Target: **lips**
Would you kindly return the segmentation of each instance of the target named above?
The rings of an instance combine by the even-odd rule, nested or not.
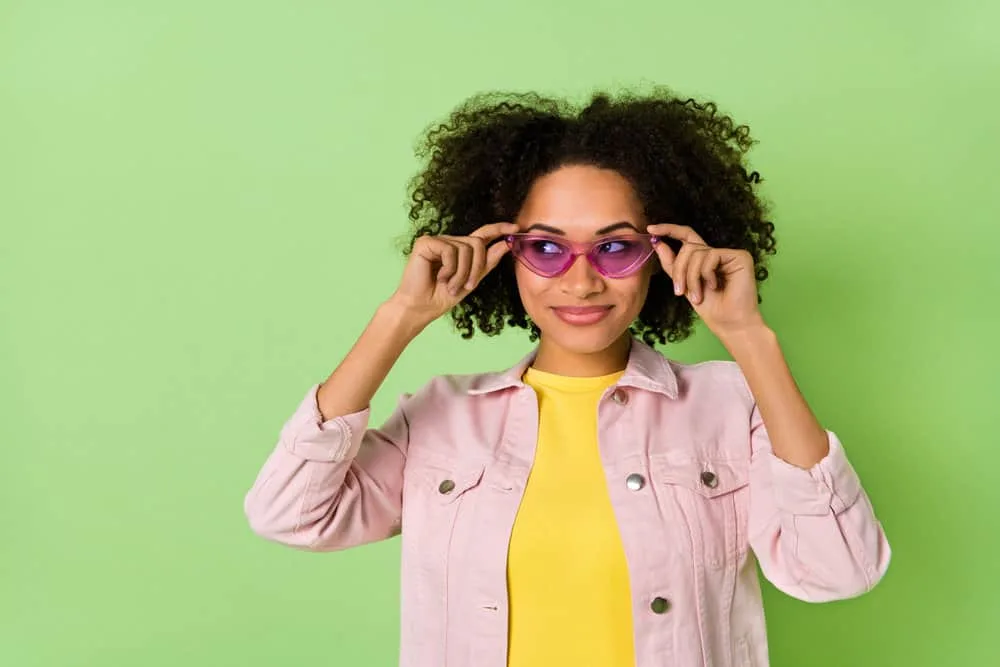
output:
[[[583,315],[603,312],[610,309],[612,306],[589,306],[585,307],[554,307],[557,311],[574,315]]]
[[[564,307],[554,307],[553,310],[560,319],[567,323],[580,326],[594,324],[605,318],[611,310],[613,306],[568,306]]]

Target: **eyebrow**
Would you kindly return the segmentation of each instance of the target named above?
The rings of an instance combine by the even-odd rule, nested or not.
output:
[[[634,225],[627,221],[620,221],[608,226],[596,230],[595,236],[601,236],[623,228],[631,228],[637,232],[641,231]],[[537,223],[528,227],[525,232],[536,230],[542,231],[562,236],[566,235],[566,231],[541,223]]]

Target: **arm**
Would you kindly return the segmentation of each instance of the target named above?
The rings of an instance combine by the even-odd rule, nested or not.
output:
[[[648,233],[669,236],[684,243],[677,254],[665,242],[654,245],[663,267],[673,281],[676,295],[686,295],[693,308],[729,351],[741,370],[754,405],[750,419],[750,445],[751,449],[749,539],[766,577],[778,588],[795,597],[814,602],[852,597],[870,589],[885,573],[891,553],[884,534],[859,481],[836,437],[822,428],[797,387],[773,332],[766,327],[758,307],[755,261],[748,249],[710,248],[692,228],[668,223],[648,225]]]
[[[344,359],[319,388],[316,398],[319,410],[324,419],[360,411],[368,407],[371,400],[404,350],[426,325],[424,321],[416,319],[405,307],[389,300],[379,308],[358,340]]]
[[[412,325],[413,318],[396,305],[389,303],[381,306],[350,352],[322,385],[314,386],[282,429],[278,442],[245,499],[244,509],[252,529],[262,537],[298,548],[313,550],[337,550],[390,537],[398,532],[401,506],[403,468],[408,442],[408,427],[405,396],[381,428],[368,429],[369,402],[404,349],[422,327]]]
[[[780,590],[805,601],[820,602],[857,596],[872,588],[885,575],[891,552],[886,537],[860,482],[836,436],[822,428],[795,383],[774,333],[762,325],[722,338],[742,371],[755,402],[751,418],[750,542],[766,577]]]
[[[742,370],[768,431],[774,455],[793,465],[808,470],[829,453],[828,437],[798,388],[779,345],[776,335],[761,322],[753,326],[723,335],[721,340]]]
[[[405,396],[381,429],[368,429],[369,403],[404,349],[427,325],[459,304],[499,262],[508,249],[505,243],[488,244],[517,229],[514,223],[496,223],[482,226],[467,237],[423,236],[416,239],[397,291],[379,309],[350,352],[322,385],[313,387],[281,433],[280,440],[245,499],[245,512],[254,531],[266,538],[301,548],[316,550],[336,550],[392,536],[400,530],[403,472],[409,438]]]

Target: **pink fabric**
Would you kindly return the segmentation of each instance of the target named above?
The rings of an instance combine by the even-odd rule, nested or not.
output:
[[[858,596],[872,588],[887,570],[891,548],[837,437],[829,432],[830,454],[809,471],[795,467],[773,456],[765,428],[739,367],[732,362],[675,363],[636,339],[623,378],[606,392],[598,407],[599,439],[610,495],[626,551],[632,589],[637,667],[765,667],[768,663],[765,624],[755,564],[778,589],[805,601],[821,602]],[[253,530],[267,539],[307,550],[334,551],[402,534],[401,666],[408,667],[505,667],[507,634],[506,557],[509,537],[534,455],[537,429],[537,397],[520,379],[534,352],[507,372],[434,378],[415,394],[405,394],[381,428],[369,428],[369,409],[321,422],[314,385],[281,431],[280,439],[245,499],[245,510]],[[643,483],[626,485],[627,477],[638,474]]]

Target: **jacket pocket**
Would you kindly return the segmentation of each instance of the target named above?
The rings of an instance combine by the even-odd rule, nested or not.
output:
[[[693,555],[714,568],[721,568],[743,556],[747,550],[746,527],[749,475],[749,461],[718,458],[709,456],[691,456],[684,458],[668,457],[654,462],[654,471],[660,484],[668,491],[668,498],[680,512],[690,534]]]
[[[443,665],[446,661],[444,651],[449,642],[451,609],[463,589],[461,578],[464,563],[469,559],[463,553],[470,538],[471,526],[475,525],[476,501],[484,483],[485,465],[471,462],[451,461],[423,456],[407,458],[403,476],[402,523],[401,605],[405,613],[401,620],[404,643],[409,642],[413,661],[423,664]]]
[[[436,561],[439,565],[446,562],[456,521],[468,498],[481,484],[485,470],[484,464],[456,463],[423,458],[419,460],[409,460],[404,471],[402,526],[404,538],[418,548],[422,560],[432,563]]]

